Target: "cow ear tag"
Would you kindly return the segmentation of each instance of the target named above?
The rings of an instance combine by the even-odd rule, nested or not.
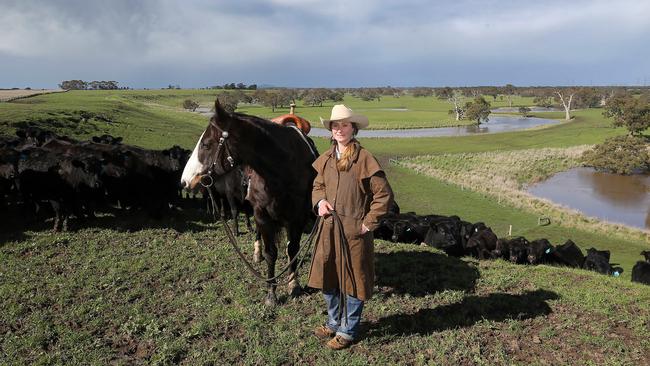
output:
[[[546,254],[549,254],[551,252],[551,248],[547,248],[545,251]]]

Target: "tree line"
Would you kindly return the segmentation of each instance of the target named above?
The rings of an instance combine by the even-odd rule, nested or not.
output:
[[[120,89],[118,85],[119,83],[115,81],[91,81],[89,82],[81,80],[66,80],[57,85],[60,89],[69,90],[115,90]]]
[[[210,87],[210,89],[217,89],[238,90],[254,90],[258,89],[257,84],[253,84],[247,85],[241,82],[236,84],[234,83],[226,83],[222,85],[215,85]]]

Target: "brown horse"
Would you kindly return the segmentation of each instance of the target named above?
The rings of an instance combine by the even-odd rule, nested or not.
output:
[[[181,180],[181,185],[187,189],[194,189],[207,174],[224,174],[238,165],[244,166],[250,181],[247,197],[253,208],[255,221],[264,243],[263,254],[268,267],[267,279],[273,278],[278,251],[276,241],[280,230],[285,227],[289,239],[287,253],[291,261],[299,251],[300,239],[306,224],[312,214],[311,205],[311,192],[315,172],[311,165],[318,155],[313,141],[296,128],[283,126],[258,117],[237,113],[228,113],[219,104],[218,99],[215,103],[215,112],[186,165]],[[296,260],[291,266],[289,273],[289,291],[292,297],[299,295],[302,289],[298,281]],[[277,301],[275,293],[276,281],[267,281],[268,293],[265,299],[265,304],[274,306]]]

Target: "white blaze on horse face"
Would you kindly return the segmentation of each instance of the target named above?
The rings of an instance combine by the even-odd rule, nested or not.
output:
[[[195,188],[189,185],[196,179],[194,178],[198,175],[204,173],[205,169],[204,165],[200,162],[198,158],[199,146],[205,132],[200,136],[200,137],[193,151],[184,168],[183,173],[181,178],[181,182],[182,186],[189,189]]]

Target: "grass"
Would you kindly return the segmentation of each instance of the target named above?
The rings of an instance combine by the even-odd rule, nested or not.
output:
[[[596,231],[605,234],[619,235],[623,238],[650,242],[650,232],[630,228],[623,225],[607,223],[594,218],[587,217],[576,211],[562,207],[547,200],[538,198],[526,192],[524,188],[558,172],[581,166],[581,155],[589,146],[576,146],[568,148],[529,149],[521,151],[451,154],[432,156],[422,156],[400,160],[399,164],[426,175],[452,183],[465,189],[476,191],[519,208],[550,218],[563,226]]]
[[[329,352],[309,332],[325,320],[324,305],[318,292],[288,300],[285,289],[279,289],[281,305],[271,310],[260,304],[266,289],[238,264],[218,225],[200,222],[196,212],[172,214],[159,223],[140,216],[120,218],[104,217],[76,232],[54,234],[48,231],[49,223],[21,231],[20,225],[10,225],[0,233],[0,359],[0,364],[424,364],[649,364],[650,287],[629,282],[629,277],[612,278],[580,270],[537,266],[518,266],[502,261],[476,261],[470,258],[456,259],[429,248],[376,241],[377,292],[364,309],[363,339],[348,352]],[[593,144],[624,131],[611,128],[598,110],[577,111],[575,120],[548,128],[511,133],[449,138],[361,139],[363,145],[380,158],[403,211],[460,215],[465,220],[487,222],[500,237],[513,224],[513,234],[531,238],[546,237],[555,242],[571,238],[584,247],[612,247],[612,261],[621,262],[629,276],[629,268],[643,243],[593,231],[556,225],[537,227],[537,214],[481,193],[444,182],[389,162],[390,158],[455,153],[508,151]],[[151,148],[166,147],[176,143],[190,149],[205,126],[206,118],[180,111],[173,100],[196,91],[76,92],[34,97],[14,103],[0,103],[0,130],[9,134],[17,123],[34,122],[80,138],[105,131],[124,136],[127,142]],[[321,152],[328,145],[326,139],[315,139]],[[253,237],[249,233],[239,239],[252,244]],[[83,122],[80,111],[92,114]],[[249,257],[253,246],[244,244]]]
[[[309,332],[325,318],[321,294],[310,293],[294,300],[286,298],[285,289],[279,289],[282,304],[273,310],[260,305],[265,287],[232,261],[232,251],[224,242],[223,232],[213,225],[194,223],[187,228],[173,221],[168,228],[152,228],[131,232],[105,228],[91,228],[72,233],[27,232],[23,240],[5,243],[0,250],[0,259],[5,264],[1,272],[0,355],[6,364],[123,364],[140,363],[163,364],[320,364],[343,363],[359,364],[412,363],[461,364],[563,363],[603,363],[641,364],[647,362],[650,292],[647,287],[578,270],[513,265],[503,261],[481,262],[451,258],[430,248],[377,242],[377,294],[366,304],[363,340],[351,350],[337,353],[328,351]]]

